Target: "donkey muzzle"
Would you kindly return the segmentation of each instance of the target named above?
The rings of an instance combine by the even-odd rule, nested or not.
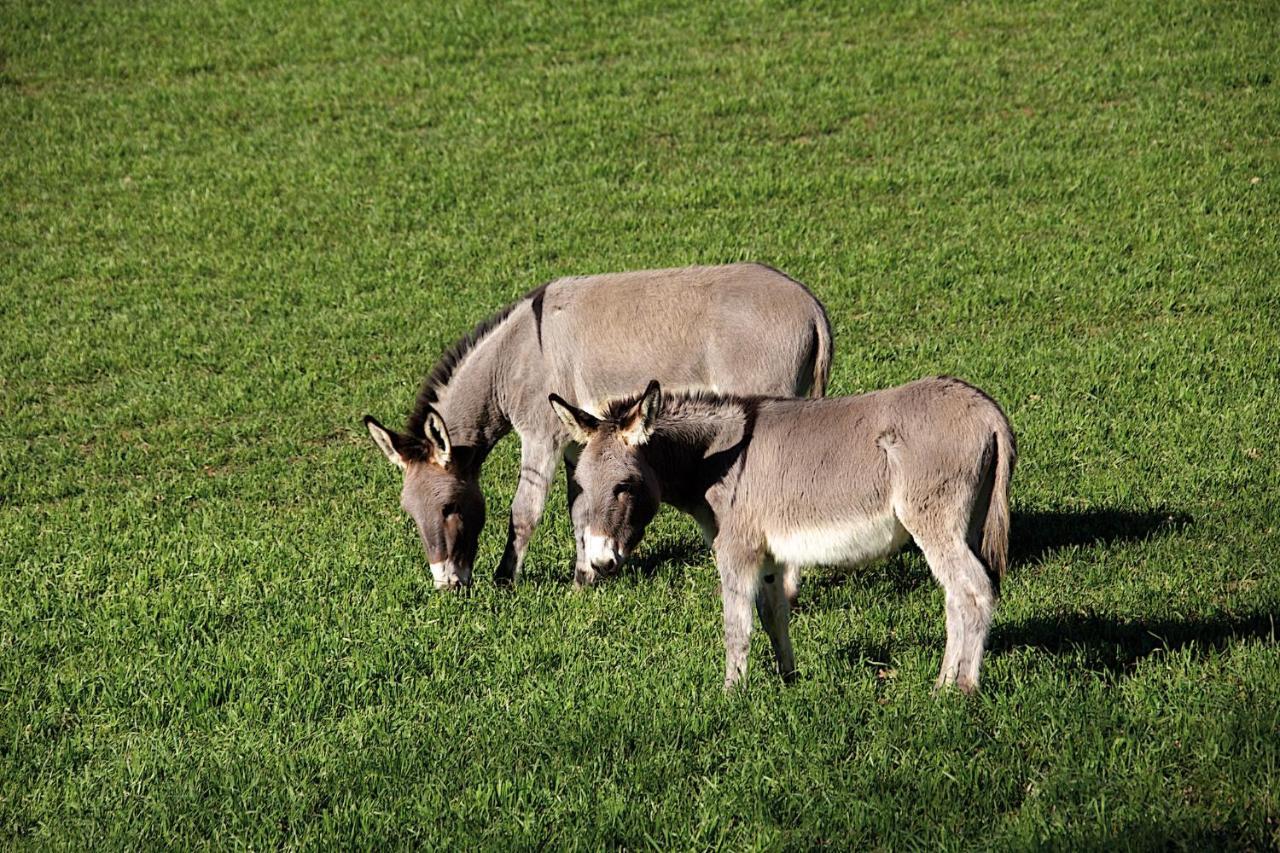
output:
[[[584,538],[587,561],[597,572],[606,573],[615,569],[622,563],[624,556],[613,538],[600,535],[588,530]]]
[[[471,583],[471,569],[460,567],[449,561],[438,563],[431,563],[430,567],[432,572],[434,584],[437,590],[452,590],[469,587]]]

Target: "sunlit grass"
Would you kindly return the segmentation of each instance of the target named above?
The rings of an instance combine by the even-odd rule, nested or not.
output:
[[[1277,16],[1267,3],[668,5],[241,4],[7,4],[0,16],[0,840],[39,847],[361,845],[624,847],[1268,847],[1280,844],[1280,574],[1276,573],[1280,343]],[[532,286],[558,275],[746,259],[767,261],[807,283],[827,305],[836,331],[836,394],[950,372],[991,391],[1019,432],[1014,552],[979,698],[931,695],[943,645],[942,597],[914,552],[846,577],[815,572],[792,630],[802,679],[783,688],[758,636],[745,689],[724,697],[715,570],[691,523],[669,512],[654,527],[632,573],[585,595],[572,592],[565,500],[558,488],[515,594],[481,583],[469,598],[435,595],[416,538],[396,505],[397,478],[359,425],[366,411],[394,424],[437,355],[458,335]],[[478,573],[486,577],[501,552],[518,451],[504,441],[485,474],[491,514]]]

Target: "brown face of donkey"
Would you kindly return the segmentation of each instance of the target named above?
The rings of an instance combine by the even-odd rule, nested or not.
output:
[[[437,589],[451,589],[470,586],[479,536],[485,520],[485,502],[479,486],[477,465],[472,461],[470,452],[454,452],[442,417],[430,410],[424,420],[424,440],[385,429],[375,418],[366,416],[364,421],[374,441],[392,463],[402,470],[404,477],[401,499],[401,507],[415,522]]]
[[[639,400],[619,417],[603,420],[571,405],[555,394],[548,396],[552,407],[575,441],[584,447],[575,472],[583,500],[591,500],[585,511],[587,526],[583,536],[586,554],[593,569],[603,574],[616,571],[639,543],[648,524],[657,513],[661,500],[657,477],[644,458],[643,447],[648,441],[661,400],[658,383],[654,381]]]

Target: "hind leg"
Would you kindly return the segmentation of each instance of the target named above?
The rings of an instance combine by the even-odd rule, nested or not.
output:
[[[995,594],[984,566],[961,536],[956,536],[936,541],[917,539],[933,574],[943,587],[946,600],[947,643],[937,687],[954,685],[967,694],[978,688],[981,662],[995,605]]]
[[[997,591],[987,568],[971,549],[966,547],[958,558],[964,575],[968,603],[965,609],[967,622],[965,642],[958,666],[957,684],[967,692],[976,691],[979,685],[981,666],[996,604]]]
[[[762,624],[770,638],[780,676],[789,681],[794,678],[795,668],[794,656],[789,636],[789,613],[790,609],[784,576],[779,567],[770,560],[764,565],[762,581],[756,594],[756,605]]]

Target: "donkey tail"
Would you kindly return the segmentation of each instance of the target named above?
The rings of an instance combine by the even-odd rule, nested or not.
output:
[[[833,356],[833,337],[829,320],[824,307],[815,299],[818,315],[815,321],[814,328],[815,337],[813,349],[813,362],[812,371],[813,379],[808,396],[815,399],[825,397]]]
[[[989,571],[999,580],[1003,579],[1007,569],[1010,522],[1009,499],[1009,487],[1016,460],[1016,440],[1007,418],[997,409],[998,421],[993,427],[996,448],[995,475],[983,530],[981,550]]]

